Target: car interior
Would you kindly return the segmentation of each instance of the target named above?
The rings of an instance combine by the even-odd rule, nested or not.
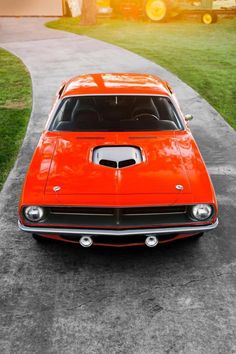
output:
[[[55,115],[50,128],[51,131],[70,131],[74,132],[93,131],[154,131],[177,130],[183,129],[180,119],[172,103],[168,97],[160,96],[143,96],[121,95],[112,95],[102,96],[98,95],[96,96],[74,96],[66,98],[62,101]]]

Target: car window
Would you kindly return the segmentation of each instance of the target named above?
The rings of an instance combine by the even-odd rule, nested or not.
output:
[[[168,97],[159,96],[106,95],[108,96],[76,96],[65,98],[61,103],[51,123],[50,130],[55,131],[89,132],[106,131],[152,131],[175,130],[183,129],[180,119],[174,106]]]

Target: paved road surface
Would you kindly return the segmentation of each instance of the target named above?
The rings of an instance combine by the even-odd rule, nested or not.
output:
[[[236,134],[211,107],[195,92],[177,78],[162,68],[128,51],[85,37],[48,29],[43,26],[44,19],[4,19],[0,19],[0,45],[20,57],[27,66],[32,76],[34,101],[32,114],[25,140],[14,169],[11,173],[0,196],[0,250],[1,262],[0,339],[1,353],[61,353],[65,354],[118,353],[130,354],[175,353],[193,354],[210,353],[236,353],[236,323],[235,258],[236,240],[235,227],[236,209],[235,205],[236,195],[235,179],[236,175]],[[23,178],[33,150],[46,119],[53,96],[61,81],[77,74],[100,71],[150,72],[159,75],[170,82],[175,89],[185,113],[194,113],[195,119],[191,125],[212,176],[220,204],[220,224],[217,230],[208,234],[197,243],[189,241],[151,249],[142,248],[125,250],[95,249],[88,250],[62,244],[39,245],[17,229],[17,204]]]

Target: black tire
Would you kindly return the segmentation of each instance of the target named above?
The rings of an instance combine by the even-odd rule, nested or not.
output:
[[[217,14],[215,12],[209,11],[207,11],[202,14],[201,19],[202,23],[206,24],[207,25],[214,23],[218,22],[217,21]]]

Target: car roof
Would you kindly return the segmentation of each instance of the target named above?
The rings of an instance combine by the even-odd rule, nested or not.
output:
[[[104,95],[109,94],[134,94],[162,95],[169,96],[171,92],[169,87],[167,83],[159,78],[159,77],[147,74],[131,73],[100,73],[96,74],[89,74],[77,76],[66,82],[62,93],[61,98],[68,96],[79,95],[96,95],[100,94]]]

